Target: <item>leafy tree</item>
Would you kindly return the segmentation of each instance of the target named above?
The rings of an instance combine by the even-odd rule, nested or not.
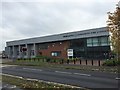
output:
[[[108,22],[107,20],[108,29],[110,32],[111,39],[112,47],[114,51],[117,55],[117,60],[120,60],[120,6],[119,8],[117,4],[116,9],[113,13],[109,12],[108,13]]]

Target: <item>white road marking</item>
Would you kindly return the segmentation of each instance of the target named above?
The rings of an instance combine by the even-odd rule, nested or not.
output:
[[[73,74],[70,72],[66,72],[58,71],[54,71],[57,73],[61,73],[68,74]]]
[[[36,79],[26,78],[27,80],[32,81],[38,81],[38,79]]]
[[[11,88],[16,88],[15,84],[14,86],[8,87]]]
[[[120,80],[120,78],[117,77],[114,79],[119,80]]]
[[[23,77],[11,75],[9,74],[3,74],[2,72],[2,75],[13,77],[22,79]]]
[[[84,76],[92,76],[90,74],[78,73],[65,72],[59,71],[54,71],[57,73],[61,73],[68,74],[72,74]]]
[[[80,73],[72,73],[74,74],[84,76],[92,76],[90,74],[86,74]]]
[[[36,69],[26,68],[22,68],[25,70],[29,70],[38,71],[43,71],[40,69]]]
[[[16,65],[2,65],[0,66],[1,68],[3,67],[7,67],[14,66],[18,66]]]

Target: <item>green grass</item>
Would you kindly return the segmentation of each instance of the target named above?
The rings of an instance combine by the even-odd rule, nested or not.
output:
[[[37,81],[29,80],[22,78],[18,78],[4,75],[2,75],[2,82],[8,83],[12,85],[15,85],[21,88],[26,90],[27,89],[41,89],[42,90],[42,88],[46,90],[50,90],[48,89],[52,90],[54,89],[61,90],[73,90],[72,87],[68,86],[60,85],[58,84],[48,83]],[[82,88],[80,89],[78,90],[87,90]]]
[[[110,59],[112,60],[106,60],[103,64],[103,66],[120,66],[120,60],[114,59]]]
[[[35,61],[33,60],[17,60],[13,62],[3,63],[6,64],[18,65],[23,66],[29,66],[40,67],[53,68],[68,69],[74,69],[88,71],[95,71],[104,72],[108,72],[117,73],[118,71],[118,66],[95,66],[81,65],[73,65],[63,64],[53,63],[43,62],[43,60],[38,60],[40,61],[36,60]]]

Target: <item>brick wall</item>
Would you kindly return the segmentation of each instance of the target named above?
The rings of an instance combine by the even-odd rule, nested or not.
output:
[[[40,53],[44,56],[47,56],[55,58],[67,58],[67,49],[69,48],[70,42],[68,41],[63,41],[61,42],[56,42],[48,43],[48,49],[39,50],[39,55]],[[53,51],[60,51],[61,53],[61,55],[56,57],[55,56],[51,56],[51,52]]]

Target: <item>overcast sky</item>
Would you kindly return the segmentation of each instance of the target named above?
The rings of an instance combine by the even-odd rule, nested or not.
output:
[[[93,28],[103,27],[106,26],[107,16],[107,12],[112,12],[115,10],[115,6],[119,0],[40,0],[30,0],[29,2],[25,0],[5,0],[0,3],[1,4],[3,5],[0,5],[0,35],[2,39],[0,40],[1,48],[0,46],[0,51],[3,50],[6,45],[6,41],[9,41],[22,39],[34,37],[43,36],[54,34],[57,34],[66,32],[77,31]]]

